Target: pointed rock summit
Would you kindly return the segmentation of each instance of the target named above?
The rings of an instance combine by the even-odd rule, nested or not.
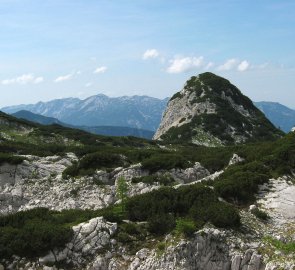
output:
[[[160,125],[154,137],[155,140],[164,140],[168,142],[183,142],[209,146],[219,146],[229,144],[236,144],[251,141],[274,139],[281,136],[282,132],[274,127],[261,111],[256,108],[250,99],[242,94],[240,90],[226,79],[209,72],[207,72],[190,78],[186,83],[183,89],[175,94],[170,100],[165,111]]]

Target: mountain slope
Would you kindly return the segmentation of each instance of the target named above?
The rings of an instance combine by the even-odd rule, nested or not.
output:
[[[116,126],[131,127],[155,131],[158,127],[160,122],[162,113],[166,106],[168,99],[159,100],[159,99],[146,96],[135,96],[129,97],[127,96],[111,98],[101,94],[82,100],[75,98],[70,98],[55,100],[47,102],[40,102],[36,104],[11,106],[9,107],[2,108],[2,111],[10,114],[22,110],[27,110],[40,115],[56,118],[63,122],[77,126]]]
[[[10,114],[13,116],[20,119],[24,119],[33,122],[38,123],[44,125],[49,125],[56,124],[63,125],[63,123],[57,119],[52,117],[48,117],[30,112],[31,111],[21,110],[20,111]]]
[[[98,136],[56,125],[43,126],[14,118],[0,112],[0,269],[46,269],[47,265],[53,268],[76,269],[112,269],[116,270],[139,269],[229,269],[232,264],[236,270],[249,269],[293,269],[295,261],[294,252],[294,196],[295,192],[293,172],[295,165],[295,133],[290,133],[276,141],[248,144],[231,147],[210,148],[191,145],[164,145],[134,138],[119,138]],[[126,187],[123,196],[119,195],[121,182]],[[120,203],[120,197],[126,200]]]
[[[128,127],[110,126],[97,126],[93,127],[83,126],[78,126],[75,128],[81,129],[88,132],[99,135],[110,136],[131,136],[141,138],[150,139],[150,141],[153,137],[154,133],[153,131],[135,128]]]
[[[293,110],[279,103],[275,102],[254,102],[255,106],[261,110],[266,116],[276,127],[281,129],[285,132],[290,132],[293,126],[294,128],[295,124],[295,110]]]
[[[95,134],[99,135],[112,136],[131,136],[148,139],[152,139],[154,132],[152,131],[134,128],[127,127],[107,126],[97,126],[93,127],[83,126],[76,126],[64,123],[53,117],[48,117],[36,114],[26,110],[22,110],[12,114],[11,115],[19,119],[23,119],[44,125],[50,125],[57,124],[62,126],[71,128],[75,129],[79,129]]]
[[[172,97],[169,102],[159,128],[155,134],[154,139],[160,139],[172,142],[186,142],[204,145],[213,146],[259,140],[272,139],[282,136],[281,131],[277,130],[263,114],[262,112],[255,107],[250,99],[242,94],[238,88],[233,85],[227,80],[212,73],[207,72],[196,76],[191,77],[186,83],[183,89]]]

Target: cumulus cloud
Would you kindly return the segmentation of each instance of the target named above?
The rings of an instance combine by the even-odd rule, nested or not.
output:
[[[142,57],[144,61],[145,60],[146,60],[150,58],[157,58],[159,56],[159,52],[155,49],[149,49],[145,51]]]
[[[233,58],[226,61],[226,62],[218,67],[218,70],[224,71],[228,71],[233,69],[237,66],[238,62],[238,60]]]
[[[38,84],[44,81],[44,78],[42,77],[38,77],[34,79],[34,83],[37,84]]]
[[[53,81],[57,83],[69,80],[71,80],[73,76],[73,74],[69,74],[61,76],[60,76],[55,79],[55,80]]]
[[[37,77],[33,74],[24,74],[20,76],[15,78],[7,79],[1,81],[3,82],[0,82],[4,85],[17,84],[19,84],[23,85],[31,83],[32,84],[38,84],[44,81],[44,78],[42,77]]]
[[[107,69],[107,67],[106,66],[102,66],[97,68],[93,71],[94,74],[105,73],[105,72]]]
[[[201,67],[203,64],[203,59],[205,59],[201,56],[199,57],[192,57],[176,58],[172,60],[170,60],[170,65],[167,69],[167,72],[170,73],[180,73],[185,72],[191,70],[195,68]]]
[[[249,62],[245,60],[243,61],[239,64],[237,68],[239,72],[240,71],[242,72],[248,70],[250,66]]]

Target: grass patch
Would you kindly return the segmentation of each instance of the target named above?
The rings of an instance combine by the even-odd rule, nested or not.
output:
[[[264,238],[264,241],[270,244],[276,248],[277,249],[285,253],[286,254],[294,254],[295,252],[295,242],[293,241],[285,243],[281,241],[268,236]]]

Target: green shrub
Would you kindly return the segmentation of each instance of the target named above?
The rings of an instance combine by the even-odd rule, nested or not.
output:
[[[138,225],[135,223],[131,223],[131,222],[129,223],[125,223],[121,224],[120,229],[131,235],[136,235],[140,234],[140,230]]]
[[[150,232],[157,235],[162,235],[172,231],[175,226],[175,219],[172,214],[168,214],[162,213],[160,214],[154,215],[148,218],[148,228],[149,232]]]
[[[106,208],[99,210],[98,211],[97,216],[102,216],[107,220],[111,222],[121,223],[123,219],[127,218],[126,217],[126,214],[124,209],[121,204],[115,204],[117,205],[112,205]]]
[[[41,208],[10,215],[0,218],[0,258],[8,258],[14,255],[31,258],[43,256],[55,247],[63,247],[71,239],[73,232],[71,228],[65,227],[57,221],[52,212],[47,209]]]
[[[118,241],[124,244],[128,243],[133,241],[133,239],[130,235],[130,234],[127,233],[123,231],[118,233],[116,238],[117,238]]]
[[[255,162],[257,161],[245,164],[238,164],[227,169],[218,179],[214,184],[214,187],[216,191],[220,196],[229,200],[236,201],[240,201],[241,203],[245,203],[250,202],[254,200],[254,195],[258,190],[258,186],[268,181],[271,176],[266,168],[262,162]]]
[[[154,172],[156,172],[160,170],[167,170],[175,168],[185,168],[189,165],[187,160],[182,156],[178,154],[174,153],[160,153],[157,155],[151,156],[150,158],[143,160],[142,165],[143,169],[146,169],[153,173]]]
[[[257,208],[253,208],[255,209],[251,210],[251,213],[257,217],[258,218],[262,220],[267,220],[269,219],[269,215],[265,212]]]
[[[158,234],[163,234],[167,225],[170,231],[172,229],[164,221],[165,217],[168,221],[169,219],[168,215],[191,220],[199,224],[206,222],[210,222],[219,227],[237,227],[240,223],[240,218],[237,210],[232,206],[219,201],[217,196],[212,189],[198,183],[197,185],[185,186],[175,189],[166,187],[152,192],[132,197],[127,201],[126,208],[126,214],[128,219],[135,221],[148,221],[150,225],[150,232]],[[171,221],[170,223],[175,225],[175,223]],[[163,225],[158,224],[163,222]]]
[[[196,226],[194,221],[190,219],[186,219],[180,218],[176,220],[176,222],[175,233],[179,235],[184,235],[188,237],[192,235],[196,230]]]
[[[222,202],[217,202],[210,205],[207,211],[208,211],[206,216],[210,222],[217,227],[226,228],[231,228],[240,226],[240,218],[239,214],[237,210],[231,206]]]
[[[6,153],[1,153],[0,151],[0,165],[4,163],[8,163],[14,165],[16,165],[22,163],[25,158],[24,157],[16,156]]]
[[[104,152],[94,152],[96,153],[91,153],[86,155],[82,158],[80,160],[78,163],[76,162],[64,170],[62,174],[64,179],[66,179],[69,177],[81,176],[86,175],[90,175],[94,174],[96,169],[101,169],[112,168],[120,166],[122,166],[124,163],[121,156],[119,154],[115,154]]]

